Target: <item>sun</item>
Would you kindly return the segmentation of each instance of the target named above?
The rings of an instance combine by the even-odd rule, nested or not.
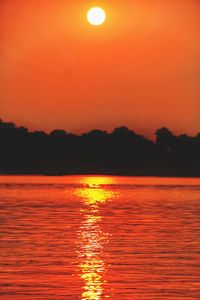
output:
[[[89,23],[95,26],[99,26],[103,24],[105,22],[106,18],[106,14],[104,10],[102,8],[98,7],[94,7],[90,9],[87,14],[87,18]]]

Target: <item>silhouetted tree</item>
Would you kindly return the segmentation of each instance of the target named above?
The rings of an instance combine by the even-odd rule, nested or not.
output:
[[[167,128],[166,127],[162,127],[162,128],[157,130],[156,133],[156,144],[162,148],[163,150],[170,151],[171,149],[171,147],[174,141],[174,136],[171,131]]]

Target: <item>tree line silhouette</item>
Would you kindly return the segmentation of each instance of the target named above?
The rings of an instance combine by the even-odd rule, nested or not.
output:
[[[87,133],[81,135],[77,135],[61,130],[54,130],[49,134],[42,131],[29,132],[27,128],[23,127],[16,127],[14,123],[4,122],[0,119],[0,173],[13,174],[43,174],[50,175],[73,174],[108,174],[131,175],[147,175],[170,176],[200,176],[200,133],[193,138],[185,134],[177,136],[172,133],[169,129],[164,127],[156,131],[156,141],[154,142],[144,137],[125,127],[117,127],[111,134],[101,130],[93,130]]]

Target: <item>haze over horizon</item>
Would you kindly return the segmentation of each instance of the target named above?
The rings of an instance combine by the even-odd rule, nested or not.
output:
[[[104,8],[107,14],[106,22],[99,28],[92,27],[86,20],[86,12],[95,2],[76,0],[72,1],[56,0],[49,1],[45,0],[38,1],[28,0],[4,0],[0,2],[1,52],[0,84],[1,94],[0,117],[5,121],[15,122],[19,126],[25,126],[32,130],[43,130],[48,132],[54,129],[63,129],[69,132],[80,134],[95,129],[111,131],[116,127],[125,126],[139,133],[152,138],[156,129],[165,126],[177,133],[186,133],[193,136],[200,131],[200,40],[199,36],[200,28],[200,2],[195,0],[175,0],[169,3],[157,0],[133,1],[96,1],[95,4]]]

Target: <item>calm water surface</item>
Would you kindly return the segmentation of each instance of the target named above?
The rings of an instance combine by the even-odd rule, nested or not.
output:
[[[76,176],[63,177],[15,176],[0,176],[0,208],[1,235],[0,256],[0,300],[59,300],[69,299],[96,300],[107,299],[120,300],[157,300],[168,299],[179,300],[200,299],[200,179],[112,177]]]

